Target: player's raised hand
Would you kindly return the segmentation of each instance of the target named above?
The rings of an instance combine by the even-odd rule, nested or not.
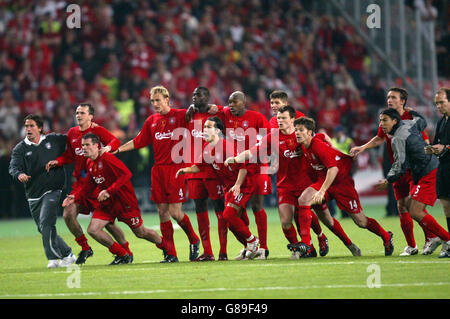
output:
[[[364,150],[362,146],[356,146],[352,148],[351,148],[349,152],[349,155],[353,157],[356,156],[358,156],[361,152],[365,151]]]
[[[231,164],[235,163],[235,157],[230,157],[226,159],[224,163],[225,166],[229,166]]]
[[[28,182],[31,178],[32,177],[24,173],[23,173],[18,176],[18,180],[23,183],[24,183]]]
[[[194,104],[191,104],[188,108],[186,112],[185,117],[186,122],[190,122],[193,117],[194,113],[195,113],[199,111],[198,108],[195,107]]]
[[[74,203],[75,202],[74,199],[74,195],[67,195],[67,196],[64,200],[62,204],[62,207],[66,207]]]
[[[111,151],[111,147],[112,146],[108,145],[103,147],[100,149],[100,156],[103,155],[103,154]]]
[[[325,193],[322,191],[320,190],[316,192],[312,198],[312,202],[311,205],[317,205],[322,204],[325,198]]]
[[[217,105],[215,104],[208,104],[209,108],[208,109],[208,114],[213,115],[215,115],[218,111],[219,110]]]
[[[187,173],[186,169],[188,168],[182,168],[180,169],[176,172],[175,178],[178,178],[178,176],[182,175]]]
[[[109,197],[110,199],[110,194],[106,191],[108,190],[102,190],[99,194],[97,198],[97,200],[101,202],[108,199]]]
[[[239,195],[241,193],[240,190],[240,186],[235,184],[229,191],[230,192],[232,192],[235,197]]]
[[[50,169],[57,166],[58,165],[58,161],[56,160],[52,160],[48,162],[45,167],[45,168],[48,173]]]
[[[387,189],[389,182],[385,179],[383,179],[379,181],[375,186],[378,191],[383,191]]]

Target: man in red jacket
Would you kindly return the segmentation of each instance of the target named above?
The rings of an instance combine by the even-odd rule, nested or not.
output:
[[[88,233],[97,241],[108,248],[110,252],[116,256],[110,265],[126,264],[133,262],[133,256],[129,254],[121,245],[113,240],[110,235],[103,230],[108,224],[114,224],[115,219],[126,223],[137,237],[145,239],[156,244],[156,246],[166,252],[162,237],[155,231],[144,226],[137,199],[134,190],[130,181],[132,175],[128,168],[118,159],[109,152],[100,153],[100,138],[91,132],[82,137],[82,148],[83,152],[87,158],[86,166],[87,172],[87,180],[83,187],[76,190],[71,197],[67,197],[63,203],[63,207],[82,201],[86,198],[87,194],[93,194],[97,199],[91,222],[88,228]]]

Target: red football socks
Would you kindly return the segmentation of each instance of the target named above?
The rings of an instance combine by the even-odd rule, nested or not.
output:
[[[255,220],[256,226],[257,224],[257,229],[260,242],[260,248],[266,249],[267,250],[268,249],[267,244],[267,215],[264,209],[264,208],[257,212],[254,212]]]
[[[121,245],[116,242],[115,242],[109,247],[109,251],[113,254],[119,256],[123,256],[127,254],[127,252]]]
[[[432,238],[435,238],[436,236],[435,234],[430,231],[425,227],[422,227],[419,222],[420,227],[421,226],[424,233],[425,239],[427,241]],[[424,211],[427,215],[428,213],[426,209],[425,208]]]
[[[293,225],[290,225],[292,226],[288,229],[282,228],[284,234],[289,243],[294,244],[298,242],[297,235],[296,231]]]
[[[208,211],[204,211],[206,212],[196,213],[198,225],[200,237],[204,251],[204,254],[212,256],[213,255],[210,238],[210,225]]]
[[[237,210],[233,207],[227,206],[224,211],[223,214],[224,219],[227,221],[229,228],[238,240],[242,243],[242,242],[246,243],[246,239],[251,237],[252,235],[248,227],[242,220],[242,219],[237,216],[238,214]]]
[[[124,242],[126,243],[120,245],[127,251],[127,252],[131,257],[133,254],[129,248],[129,242]]]
[[[374,233],[382,238],[384,243],[386,244],[390,240],[390,236],[388,232],[386,232],[376,220],[372,218],[368,217],[367,218],[367,224],[366,228],[370,231]]]
[[[426,214],[420,222],[419,225],[423,226],[440,238],[442,240],[446,241],[446,242],[450,240],[450,236],[448,232],[441,226],[437,223],[435,219],[429,214]]]
[[[404,234],[408,246],[412,247],[416,247],[416,245],[413,230],[413,221],[408,211],[405,213],[399,213],[400,221],[401,228]]]
[[[339,221],[334,218],[333,219],[333,225],[330,229],[344,244],[344,245],[348,246],[352,244],[352,242],[346,234],[340,224]]]
[[[169,219],[169,221],[161,223],[160,224],[160,229],[163,236],[165,243],[166,241],[166,246],[168,255],[177,256],[173,238],[173,234],[174,232],[172,223]]]
[[[226,222],[224,218],[223,217],[223,212],[216,212],[216,214],[218,222],[218,234],[219,238],[220,248],[219,254],[227,254],[227,237],[228,227]]]
[[[196,234],[193,228],[189,218],[185,213],[184,216],[182,220],[178,222],[178,224],[184,231],[188,237],[190,244],[195,244],[199,241],[199,237]]]
[[[322,233],[322,229],[317,216],[314,212],[311,212],[311,229],[313,230],[316,235],[320,235]]]
[[[311,246],[311,239],[310,234],[312,215],[311,207],[309,206],[299,206],[298,209],[298,222],[300,227],[300,231],[301,241],[307,245]]]
[[[84,234],[80,236],[76,238],[75,237],[75,241],[81,246],[82,250],[89,250],[91,248],[89,244],[88,245],[88,241]]]

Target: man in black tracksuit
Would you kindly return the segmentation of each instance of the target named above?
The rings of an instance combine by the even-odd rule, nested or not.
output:
[[[61,195],[65,182],[65,170],[61,167],[47,172],[45,166],[48,161],[60,155],[64,152],[66,145],[66,136],[59,134],[51,134],[45,135],[42,133],[43,127],[43,121],[38,115],[28,115],[24,120],[26,135],[25,139],[16,145],[12,153],[9,168],[9,172],[12,177],[24,184],[26,196],[33,217],[42,236],[43,243],[45,254],[48,260],[48,268],[63,267],[67,266],[73,263],[76,259],[72,252],[72,250],[57,233],[56,228],[57,213]]]
[[[447,220],[448,231],[450,232],[450,101],[450,88],[440,88],[435,95],[435,104],[438,110],[443,116],[437,123],[433,144],[425,150],[430,154],[435,154],[439,160],[439,164],[437,172],[437,179],[436,186],[437,196],[440,200]]]
[[[425,119],[419,114],[413,111],[408,112],[413,116],[413,120],[401,120],[400,114],[394,109],[389,108],[382,111],[380,115],[380,126],[387,135],[391,136],[391,144],[393,152],[394,162],[386,178],[379,183],[378,187],[387,187],[387,183],[391,183],[397,180],[405,173],[408,168],[411,170],[413,182],[410,188],[410,194],[407,201],[410,215],[414,219],[425,229],[439,237],[443,242],[440,257],[448,257],[450,250],[450,234],[443,228],[436,221],[433,217],[424,211],[425,207],[429,205],[433,206],[437,198],[436,191],[436,173],[438,165],[438,161],[436,157],[430,154],[426,154],[424,148],[428,147],[427,143],[421,138],[421,132],[425,129],[427,124]]]

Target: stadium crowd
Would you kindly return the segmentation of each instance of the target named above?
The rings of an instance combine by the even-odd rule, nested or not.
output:
[[[211,92],[211,103],[225,105],[230,92],[241,90],[247,95],[248,108],[260,112],[270,119],[271,114],[268,94],[277,88],[288,92],[292,106],[318,121],[320,128],[333,135],[333,128],[343,127],[358,145],[368,140],[378,128],[373,118],[385,103],[386,92],[381,80],[370,76],[368,51],[360,37],[343,18],[319,14],[314,11],[313,1],[271,1],[267,0],[237,1],[220,0],[118,1],[109,0],[77,1],[81,8],[81,28],[68,29],[66,23],[68,2],[63,0],[19,0],[2,2],[0,6],[0,188],[2,193],[0,212],[14,211],[8,198],[16,191],[7,170],[11,149],[23,136],[21,129],[24,117],[31,113],[43,115],[45,122],[45,131],[65,133],[74,125],[74,108],[78,103],[88,101],[94,105],[96,122],[113,132],[122,142],[136,135],[146,118],[154,112],[149,101],[149,89],[157,84],[169,88],[173,107],[186,109],[191,103],[192,92],[198,86],[206,86]],[[124,159],[129,167],[146,171],[139,163],[139,154]]]

